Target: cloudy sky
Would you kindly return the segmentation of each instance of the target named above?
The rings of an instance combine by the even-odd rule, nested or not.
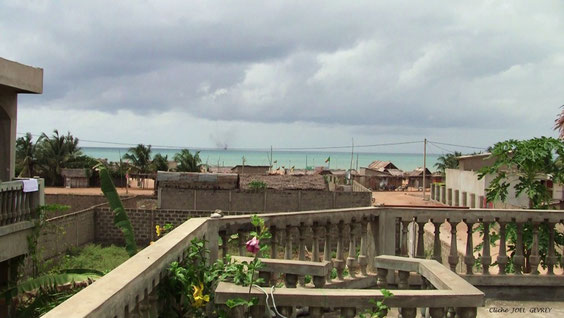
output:
[[[546,135],[554,137],[553,122],[564,99],[564,1],[546,1],[214,1],[68,1],[2,0],[0,4],[0,56],[44,69],[44,95],[20,97],[18,132],[39,133],[57,128],[87,140],[195,147],[214,147],[226,144],[230,147],[297,147],[347,145],[353,137],[357,145],[430,139],[439,142],[486,147],[500,140]],[[418,152],[420,144],[364,150]]]

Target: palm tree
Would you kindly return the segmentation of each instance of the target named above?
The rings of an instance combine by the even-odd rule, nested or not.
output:
[[[143,144],[139,144],[135,147],[133,147],[128,150],[128,153],[124,154],[123,159],[130,160],[132,164],[139,173],[150,173],[151,157],[151,145],[146,146]]]
[[[182,149],[179,153],[174,154],[174,159],[177,163],[177,167],[176,170],[182,172],[200,172],[201,166],[201,160],[199,156],[199,150],[193,156],[188,149]]]
[[[151,170],[156,171],[168,171],[169,167],[168,166],[168,155],[163,156],[159,153],[157,153],[153,158]]]
[[[39,164],[47,174],[53,186],[62,184],[61,170],[78,157],[83,154],[78,146],[79,139],[74,137],[68,131],[67,135],[60,135],[58,130],[54,130],[51,138],[44,133],[41,136],[42,141],[39,145],[39,151],[38,160]]]
[[[445,169],[454,169],[458,168],[458,162],[457,157],[461,156],[463,154],[460,152],[455,151],[454,153],[449,153],[445,155],[443,155],[437,158],[437,163],[434,165],[437,169],[439,171],[444,175],[445,173]]]
[[[36,172],[35,167],[38,162],[38,153],[37,149],[39,144],[43,138],[41,135],[33,144],[31,133],[27,132],[25,137],[21,137],[16,140],[16,156],[18,164],[23,168],[19,174],[19,177],[33,177]]]

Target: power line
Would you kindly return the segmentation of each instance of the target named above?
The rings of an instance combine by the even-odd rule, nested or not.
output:
[[[437,144],[445,145],[450,146],[459,147],[475,149],[484,150],[488,147],[480,147],[470,146],[454,144],[438,142],[434,141],[431,141]]]
[[[435,143],[428,141],[428,143],[440,150],[447,151],[449,153],[453,153],[454,151],[444,148],[435,144]]]
[[[273,147],[274,150],[313,150],[336,149],[351,149],[351,144],[346,146],[334,146],[312,147]],[[388,146],[422,143],[422,141],[409,141],[407,142],[386,143],[363,145],[355,145],[355,147],[360,148]],[[137,144],[133,143],[111,142],[107,141],[91,140],[78,138],[80,142],[86,142],[103,144],[123,146],[136,146]],[[202,149],[224,149],[221,147],[190,147],[182,146],[160,145],[150,145],[155,148],[166,149],[181,149],[185,148]],[[228,149],[237,150],[269,150],[269,148],[256,147],[240,148],[230,148]],[[30,134],[33,136],[41,136],[38,134]],[[25,133],[17,133],[20,135],[25,135]]]

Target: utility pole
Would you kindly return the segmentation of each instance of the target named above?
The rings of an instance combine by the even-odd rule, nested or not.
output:
[[[423,199],[424,201],[428,200],[426,198],[426,150],[427,140],[425,137],[424,141],[424,145],[423,162]]]
[[[356,161],[356,170],[358,173],[359,165],[359,155],[357,152]]]
[[[351,155],[350,167],[349,170],[352,170],[353,165],[354,151],[354,138],[352,138]]]

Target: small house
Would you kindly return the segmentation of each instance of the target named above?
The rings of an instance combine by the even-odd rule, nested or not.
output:
[[[89,169],[72,169],[64,168],[60,171],[64,181],[64,188],[84,188],[89,187]]]

